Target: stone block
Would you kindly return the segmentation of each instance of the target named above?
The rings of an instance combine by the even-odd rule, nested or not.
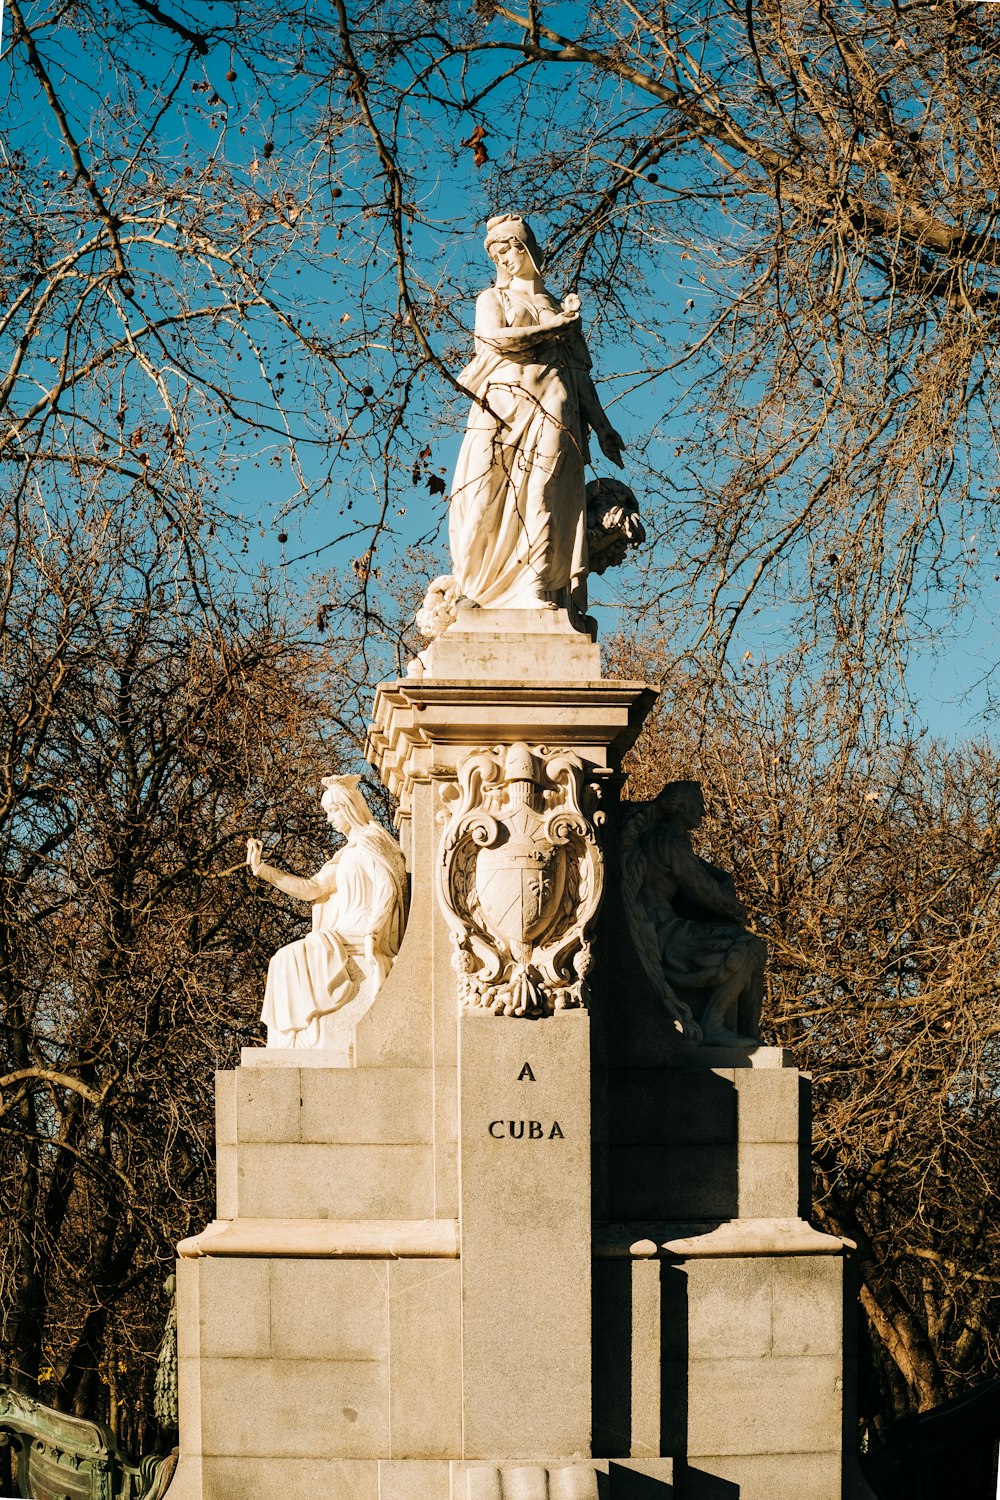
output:
[[[632,1358],[631,1383],[631,1427],[628,1453],[634,1458],[655,1457],[661,1453],[661,1327],[661,1263],[657,1260],[636,1260],[631,1263],[631,1336]]]
[[[220,1219],[231,1219],[236,1217],[238,1209],[238,1159],[236,1146],[218,1144],[216,1155],[216,1216]]]
[[[396,1144],[429,1143],[433,1138],[432,1070],[424,1068],[360,1068],[352,1070],[318,1071],[301,1074],[301,1139],[307,1143]]]
[[[589,1452],[591,1436],[591,1250],[589,1016],[578,1010],[535,1021],[466,1012],[460,1019],[461,1204],[465,1453],[470,1459],[514,1452],[524,1459]]]
[[[835,1257],[754,1256],[694,1259],[681,1266],[654,1260],[600,1260],[594,1267],[595,1451],[608,1455],[650,1456],[689,1451],[691,1410],[700,1401],[716,1402],[724,1418],[733,1402],[733,1419],[746,1426],[741,1404],[769,1391],[779,1421],[798,1422],[793,1400],[805,1381],[825,1378],[817,1365],[789,1355],[831,1354],[825,1369],[833,1392],[824,1405],[839,1402],[838,1289],[843,1262]],[[715,1389],[732,1363],[740,1388],[722,1400]],[[802,1319],[816,1316],[815,1342],[796,1344]],[[789,1447],[811,1446],[811,1426],[805,1441],[797,1435]],[[780,1306],[779,1279],[784,1278],[788,1305]]]
[[[844,1260],[839,1257],[811,1256],[807,1257],[775,1259],[773,1263],[773,1346],[775,1355],[784,1357],[838,1355],[842,1350],[844,1313]]]
[[[272,1350],[276,1358],[358,1361],[385,1360],[388,1350],[388,1262],[345,1259],[279,1259],[271,1261],[270,1321]]]
[[[415,916],[411,911],[406,933],[392,971],[368,1012],[359,1019],[355,1035],[355,1057],[358,1065],[365,1067],[431,1067],[432,1061],[431,993],[428,978],[428,946],[425,935],[414,929]]]
[[[190,1263],[197,1268],[200,1279],[200,1351],[202,1358],[266,1358],[271,1352],[270,1329],[270,1262],[265,1259],[225,1257],[205,1257]]]
[[[777,1047],[757,1046],[728,1047],[709,1045],[694,1045],[682,1043],[675,1051],[669,1065],[681,1068],[710,1068],[714,1070],[779,1069],[794,1069],[794,1057],[791,1050]]]
[[[691,1260],[686,1266],[688,1300],[687,1355],[694,1360],[716,1359],[722,1356],[744,1359],[763,1359],[772,1353],[772,1271],[775,1261],[768,1257]]]
[[[407,863],[410,874],[411,898],[403,940],[393,968],[371,1008],[360,1019],[355,1030],[355,1057],[362,1067],[431,1067],[437,1039],[433,1023],[434,985],[433,931],[438,916],[432,850],[437,830],[434,821],[436,788],[425,782],[413,788],[412,807],[401,809],[401,837],[408,848]],[[454,1005],[450,1016],[454,1032]]]
[[[237,1136],[238,1142],[294,1142],[300,1140],[300,1081],[302,1074],[298,1067],[241,1068],[236,1073],[235,1103]]]
[[[607,1457],[628,1456],[631,1450],[633,1364],[632,1349],[632,1261],[625,1257],[595,1259],[593,1270],[593,1368],[594,1412],[593,1451]]]
[[[433,1163],[431,1146],[407,1145],[348,1145],[248,1143],[239,1150],[238,1210],[241,1217],[288,1218],[383,1219],[427,1218],[433,1214]]]
[[[197,1357],[179,1357],[177,1375],[178,1387],[179,1445],[184,1455],[199,1455],[203,1452],[202,1433],[201,1380],[201,1363]]]
[[[737,1156],[731,1146],[704,1144],[683,1145],[613,1146],[609,1148],[609,1213],[614,1220],[722,1220],[736,1217],[738,1210]]]
[[[684,1500],[721,1500],[720,1482],[731,1484],[733,1500],[801,1500],[841,1500],[842,1491],[841,1460],[838,1452],[702,1458],[683,1468]]]
[[[426,676],[464,680],[479,679],[490,682],[531,680],[596,681],[601,678],[600,648],[571,625],[564,611],[485,609],[469,612],[425,648]]]
[[[424,1259],[388,1262],[388,1322],[389,1334],[390,1452],[394,1458],[453,1458],[462,1453],[462,1378],[461,1268],[459,1262]]]
[[[837,1451],[841,1435],[842,1370],[836,1357],[772,1358],[766,1360],[727,1358],[690,1361],[687,1397],[687,1457],[693,1462],[702,1455],[781,1454]]]
[[[797,1216],[800,1202],[799,1181],[799,1152],[797,1143],[745,1143],[741,1142],[738,1152],[738,1215],[744,1218],[793,1218]]]
[[[379,1500],[378,1462],[374,1460],[337,1460],[261,1457],[227,1457],[204,1459],[203,1500],[278,1500],[367,1500]]]
[[[197,1357],[200,1351],[200,1261],[178,1257],[175,1263],[178,1340],[178,1357]]]
[[[408,1459],[404,1460],[381,1460],[378,1467],[378,1500],[451,1500],[450,1464],[446,1461]]]
[[[800,1075],[795,1069],[745,1069],[735,1075],[739,1117],[739,1138],[741,1143],[797,1143],[800,1135]]]
[[[236,1070],[215,1071],[215,1104],[216,1138],[217,1145],[235,1145],[237,1140],[236,1129]]]
[[[735,1144],[737,1125],[737,1094],[733,1084],[733,1073],[705,1070],[686,1072],[662,1068],[636,1068],[612,1072],[609,1083],[608,1136],[610,1143],[644,1145]],[[745,1076],[756,1078],[766,1075],[749,1073]]]
[[[255,1458],[366,1458],[388,1451],[389,1425],[387,1366],[382,1362],[298,1360],[214,1359],[200,1361],[203,1451],[206,1455]]]
[[[341,1045],[328,1045],[312,1048],[269,1048],[263,1045],[241,1048],[240,1067],[247,1069],[259,1069],[272,1070],[281,1068],[299,1070],[318,1068],[350,1068],[354,1067],[353,1044],[349,1042]],[[346,1007],[336,1015],[341,1016],[347,1011]]]

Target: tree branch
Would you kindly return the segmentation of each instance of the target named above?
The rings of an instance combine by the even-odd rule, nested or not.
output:
[[[124,279],[128,274],[118,233],[118,222],[109,209],[89,169],[84,163],[80,148],[36,47],[33,35],[25,22],[17,0],[8,0],[16,38],[24,43],[30,67],[38,80],[54,114],[61,134],[66,144],[78,176],[87,190],[109,238],[117,278]]]

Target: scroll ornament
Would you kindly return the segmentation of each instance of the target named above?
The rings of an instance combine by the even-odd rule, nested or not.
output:
[[[505,1015],[530,1017],[587,1005],[592,955],[588,932],[599,905],[603,887],[603,862],[595,831],[604,815],[595,809],[598,793],[575,753],[518,743],[470,753],[457,769],[457,779],[442,791],[448,818],[439,855],[439,894],[455,948],[452,961],[458,974],[460,1003]]]

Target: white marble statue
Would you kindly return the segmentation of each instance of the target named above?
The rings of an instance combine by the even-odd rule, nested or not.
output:
[[[359,789],[359,775],[323,777],[322,805],[330,823],[347,841],[313,877],[299,877],[263,863],[261,840],[251,837],[247,843],[247,862],[252,874],[294,898],[313,904],[311,933],[280,949],[270,960],[262,1015],[269,1048],[317,1047],[328,1045],[328,1019],[364,992],[373,997],[388,975],[401,941],[404,918],[405,866],[403,854],[395,840],[374,820]]]
[[[625,826],[622,841],[623,894],[630,930],[647,973],[680,1028],[689,1039],[715,1045],[757,1045],[767,948],[763,941],[745,929],[747,910],[737,896],[732,876],[695,854],[689,834],[702,822],[706,806],[699,783],[691,781],[669,782],[654,801],[637,808]]]
[[[566,607],[577,621],[586,609],[587,546],[584,466],[588,461],[588,434],[593,431],[604,454],[621,468],[623,442],[604,413],[590,374],[591,362],[582,330],[579,299],[571,294],[560,303],[543,285],[540,252],[530,227],[520,216],[508,214],[489,219],[484,247],[496,266],[496,283],[477,298],[474,358],[458,379],[477,399],[470,413],[451,492],[450,541],[454,579],[462,599],[484,608]]]

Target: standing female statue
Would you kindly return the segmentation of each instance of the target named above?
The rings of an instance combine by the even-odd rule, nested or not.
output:
[[[463,600],[488,608],[564,607],[576,615],[585,612],[587,563],[584,466],[588,459],[588,433],[593,430],[605,455],[621,468],[623,443],[602,408],[590,374],[591,362],[581,327],[578,297],[570,295],[560,304],[543,286],[540,253],[530,226],[517,215],[502,215],[488,220],[485,248],[497,267],[496,284],[477,298],[475,330],[476,356],[458,379],[476,397],[457,464],[451,499],[450,542],[455,583]]]
[[[405,862],[398,844],[373,818],[358,788],[359,775],[323,777],[322,806],[332,827],[347,838],[345,845],[311,878],[299,877],[262,863],[262,841],[252,838],[247,841],[247,863],[253,875],[265,880],[288,895],[313,904],[311,933],[279,950],[270,960],[262,1017],[267,1027],[269,1047],[315,1047],[325,1045],[323,1020],[359,995],[364,985],[374,997],[390,971],[402,937],[404,912]]]

